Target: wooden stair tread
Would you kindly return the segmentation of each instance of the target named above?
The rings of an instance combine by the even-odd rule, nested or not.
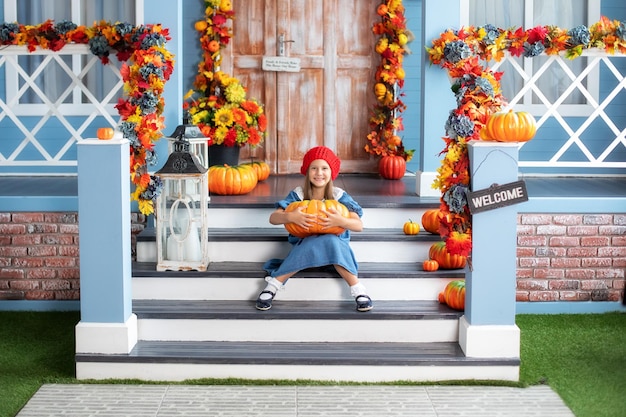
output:
[[[211,262],[208,266],[206,271],[157,271],[155,262],[133,262],[132,269],[132,275],[137,278],[146,277],[183,277],[187,278],[210,277],[237,278],[261,278],[265,276],[262,262]],[[465,277],[464,269],[446,270],[440,270],[428,272],[422,270],[422,262],[359,262],[359,278],[457,278],[461,279]],[[298,272],[294,277],[317,277],[340,278],[339,274],[332,268],[315,268]]]
[[[139,319],[211,319],[234,320],[273,320],[277,319],[292,320],[440,320],[448,319],[457,320],[463,313],[452,309],[447,306],[436,301],[408,301],[386,300],[374,301],[374,309],[368,312],[356,312],[354,301],[289,301],[277,300],[270,311],[259,311],[254,306],[254,301],[240,300],[197,301],[183,300],[133,300],[133,311]]]
[[[81,353],[76,355],[76,362],[146,363],[207,364],[219,364],[314,365],[326,365],[349,366],[359,365],[378,366],[465,366],[519,366],[520,358],[466,358],[458,344],[451,342],[419,343],[366,343],[344,342],[333,343],[323,342],[246,342],[139,341],[128,355],[114,355]]]
[[[208,240],[217,242],[226,241],[287,241],[287,233],[283,227],[251,227],[229,228],[218,228],[210,227],[209,230]],[[401,228],[366,228],[361,232],[351,234],[351,241],[386,241],[435,242],[441,240],[440,236],[428,232],[422,231],[416,235],[408,235],[404,234]],[[156,232],[154,228],[148,227],[141,232],[137,237],[137,241],[144,242],[156,241]]]

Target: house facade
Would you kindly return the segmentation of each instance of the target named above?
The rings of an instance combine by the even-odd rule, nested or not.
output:
[[[540,124],[536,137],[519,149],[519,176],[530,184],[530,200],[517,207],[517,312],[594,312],[623,310],[626,257],[626,196],[623,188],[626,171],[626,56],[587,51],[574,61],[552,56],[517,58],[508,56],[492,65],[503,73],[502,90],[514,109],[530,111]],[[77,142],[94,136],[98,126],[116,126],[120,119],[114,106],[123,92],[116,59],[111,56],[111,65],[101,65],[86,47],[70,45],[55,53],[38,49],[30,54],[25,47],[9,47],[0,51],[0,181],[12,185],[0,190],[0,309],[53,309],[78,308],[80,285],[77,196],[56,189],[77,175]],[[375,37],[370,33],[378,2],[309,2],[282,0],[248,2],[232,1],[237,17],[234,23],[232,44],[223,57],[222,69],[237,76],[266,107],[269,134],[266,145],[253,151],[244,150],[244,155],[266,160],[277,175],[297,172],[299,157],[314,143],[336,148],[349,172],[375,172],[376,159],[363,152],[372,97]],[[451,0],[435,2],[404,0],[409,28],[415,37],[405,58],[403,142],[416,153],[408,165],[408,175],[414,175],[416,195],[437,197],[439,192],[431,186],[439,168],[446,121],[455,101],[446,72],[430,62],[423,49],[446,30],[465,26],[528,27],[551,24],[567,28],[593,24],[603,16],[626,22],[626,6],[619,0],[583,0],[543,2],[527,0],[518,2]],[[176,56],[175,69],[164,90],[166,135],[182,120],[183,97],[193,84],[201,51],[194,23],[205,16],[203,0],[65,1],[58,2],[3,0],[0,21],[37,24],[48,19],[69,20],[89,26],[94,20],[127,21],[134,25],[158,23],[169,30],[168,50]],[[300,59],[301,69],[296,74],[262,71],[262,57],[283,55]],[[31,194],[18,192],[32,177],[47,178],[50,188]],[[133,206],[131,217],[135,234],[142,231],[147,219]],[[155,172],[167,158],[166,140],[157,143]]]

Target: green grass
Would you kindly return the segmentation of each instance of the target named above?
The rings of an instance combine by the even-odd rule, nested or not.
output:
[[[609,313],[596,315],[522,315],[517,317],[517,323],[521,330],[521,362],[520,381],[529,385],[546,383],[557,392],[577,417],[626,417],[626,313]]]
[[[626,415],[626,403],[623,398],[626,391],[626,313],[608,313],[593,315],[522,315],[517,317],[517,323],[521,330],[521,364],[520,381],[517,385],[506,382],[449,382],[453,384],[480,384],[526,386],[540,384],[547,384],[558,393],[578,417],[622,417]],[[14,417],[43,383],[78,383],[74,377],[74,328],[79,320],[79,312],[0,312],[0,417]],[[310,381],[254,381],[230,380],[195,380],[186,382],[196,384],[315,384]],[[142,381],[126,380],[109,382],[132,384]]]

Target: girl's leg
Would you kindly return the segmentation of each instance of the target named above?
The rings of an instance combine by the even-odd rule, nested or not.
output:
[[[273,277],[269,276],[265,278],[267,285],[263,291],[259,295],[256,302],[256,308],[260,310],[268,310],[272,307],[272,303],[273,299],[278,291],[283,288],[285,281],[295,274],[295,272],[283,275],[277,277]]]
[[[368,311],[372,309],[373,305],[371,299],[368,295],[365,287],[359,280],[357,276],[353,274],[343,267],[339,265],[335,264],[334,266],[337,271],[340,275],[347,283],[350,287],[351,295],[355,298],[357,305],[357,310],[362,311]]]

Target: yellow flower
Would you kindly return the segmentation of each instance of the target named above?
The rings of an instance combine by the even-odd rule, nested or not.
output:
[[[226,99],[230,102],[234,103],[238,103],[242,102],[245,98],[246,92],[242,85],[238,83],[234,83],[226,86],[225,93]]]
[[[208,118],[209,114],[208,110],[204,110],[191,115],[193,116],[191,118],[192,123],[196,125],[203,122]]]
[[[220,143],[223,142],[224,139],[229,130],[227,127],[221,126],[215,129],[215,140]]]
[[[216,111],[214,115],[214,122],[216,126],[222,126],[226,127],[232,125],[234,121],[234,117],[230,109],[222,108]]]

